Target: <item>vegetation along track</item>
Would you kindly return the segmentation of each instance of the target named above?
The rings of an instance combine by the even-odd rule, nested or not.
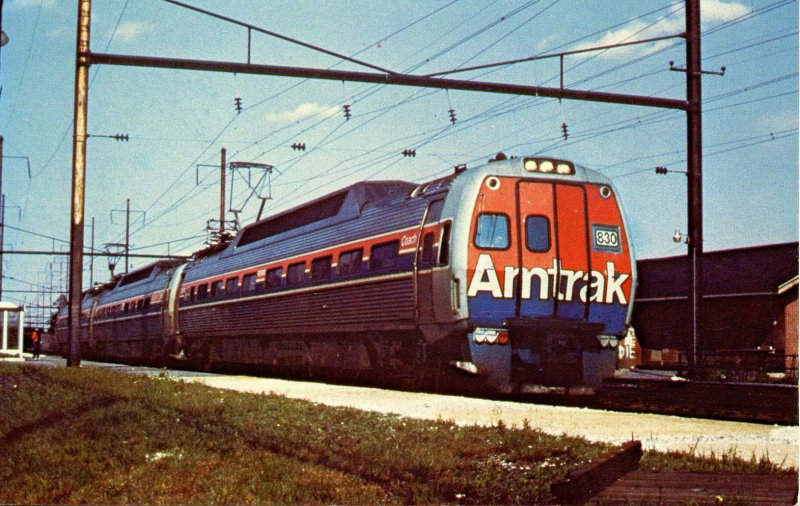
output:
[[[492,427],[460,427],[450,422],[413,420],[344,408],[332,408],[272,395],[239,394],[187,383],[93,368],[61,368],[0,365],[0,410],[8,416],[0,417],[0,437],[3,441],[0,476],[5,485],[0,492],[0,502],[21,503],[294,503],[546,503],[553,500],[548,486],[614,446],[592,443],[576,437],[554,437],[529,427],[513,429],[500,424]],[[768,473],[781,472],[766,461],[748,462],[732,457],[719,462],[694,455],[646,454],[642,464],[660,469],[754,470]]]

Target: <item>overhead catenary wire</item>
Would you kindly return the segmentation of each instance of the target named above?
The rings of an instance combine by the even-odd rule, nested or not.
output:
[[[533,2],[528,3],[530,4],[525,4],[528,5],[532,5],[535,3]],[[518,9],[514,11],[511,12],[520,12],[520,10]],[[477,34],[477,32],[473,32],[472,36],[473,35]],[[430,61],[430,57],[426,60]],[[160,196],[159,196],[158,200],[162,197]],[[227,127],[227,126],[231,126],[227,124],[226,129]],[[664,10],[662,9],[657,9],[660,10]],[[504,18],[506,17],[505,15]],[[413,66],[412,69],[414,68]],[[183,176],[178,176],[181,177]],[[525,7],[524,5],[523,7]],[[580,40],[579,38],[578,40]],[[149,207],[148,209],[150,209]],[[196,163],[196,160],[195,161]]]

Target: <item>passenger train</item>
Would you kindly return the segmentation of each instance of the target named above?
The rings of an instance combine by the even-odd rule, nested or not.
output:
[[[421,184],[398,181],[363,181],[244,227],[230,242],[185,261],[159,261],[83,293],[80,344],[82,356],[102,360],[158,364],[176,359],[201,369],[240,367],[323,376],[329,374],[360,377],[422,379],[446,370],[499,393],[535,391],[540,388],[595,387],[615,370],[617,343],[623,338],[630,322],[636,282],[635,264],[630,240],[614,186],[603,175],[566,160],[540,157],[506,157],[501,152],[487,164],[467,170],[461,166],[445,177]],[[64,305],[56,315],[56,339],[64,352],[68,337],[68,307]]]

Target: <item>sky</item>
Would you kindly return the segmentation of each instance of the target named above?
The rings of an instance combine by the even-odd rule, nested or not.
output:
[[[207,221],[219,218],[219,152],[226,147],[228,161],[255,162],[275,167],[268,176],[263,170],[233,172],[233,195],[226,218],[246,225],[254,220],[264,197],[264,215],[284,210],[361,180],[397,179],[421,182],[446,174],[459,164],[476,167],[501,150],[509,155],[546,155],[569,159],[606,174],[618,188],[638,259],[685,254],[686,245],[672,241],[676,231],[687,233],[685,112],[626,105],[267,76],[93,65],[90,70],[86,183],[86,249],[91,247],[93,217],[95,251],[119,251],[113,244],[125,242],[125,203],[130,199],[131,253],[189,254],[208,241]],[[368,0],[343,2],[300,0],[183,0],[191,5],[394,72],[425,74],[566,51],[678,34],[684,30],[684,3],[680,0]],[[703,147],[704,251],[798,241],[798,6],[796,0],[702,0],[702,68],[726,73],[703,76]],[[4,136],[2,192],[6,195],[4,249],[67,252],[69,238],[77,0],[3,0],[2,28],[10,40],[0,51],[0,135]],[[248,61],[248,29],[162,0],[93,0],[90,48],[93,52],[239,62]],[[567,88],[685,99],[685,73],[669,70],[686,63],[683,39],[672,39],[564,57],[564,84]],[[67,256],[6,254],[3,258],[3,300],[48,307],[66,287]],[[253,30],[249,50],[252,63],[378,72],[370,68]],[[451,78],[558,87],[559,58],[453,73]],[[97,256],[92,273],[87,256],[83,284],[109,280],[108,260]],[[132,269],[146,265],[150,260],[131,259]],[[656,165],[675,172],[657,176]],[[415,149],[416,157],[403,157],[403,149]],[[343,105],[350,105],[351,119],[344,118]],[[291,148],[294,143],[306,144],[305,152]],[[112,259],[120,273],[125,260]],[[128,142],[107,137],[128,134]]]

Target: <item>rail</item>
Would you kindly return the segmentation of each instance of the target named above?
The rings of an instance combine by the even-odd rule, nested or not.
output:
[[[705,352],[700,355],[694,371],[690,371],[690,366],[682,355],[681,361],[671,366],[681,374],[701,380],[752,383],[763,383],[798,384],[798,355],[782,353],[771,349],[745,349],[743,350],[721,350],[713,352]]]

